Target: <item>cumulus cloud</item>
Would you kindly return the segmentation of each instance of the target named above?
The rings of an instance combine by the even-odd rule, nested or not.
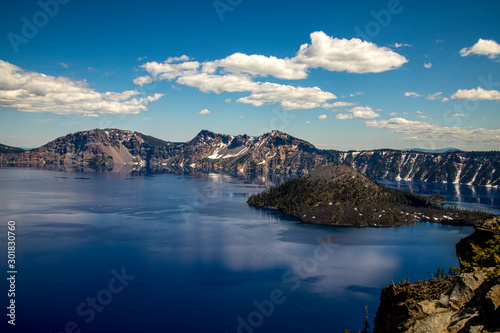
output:
[[[261,55],[248,55],[241,53],[236,53],[229,56],[224,59],[213,62],[217,67],[222,67],[227,71],[233,73],[246,73],[257,76],[273,76],[280,79],[286,79],[290,80],[303,79],[307,77],[307,65],[298,63],[287,58],[282,59],[272,56],[268,57]],[[207,64],[204,66],[211,66],[211,64]]]
[[[241,103],[250,104],[257,106],[268,104],[280,103],[281,108],[286,110],[305,109],[310,109],[320,107],[329,100],[337,98],[333,93],[323,91],[317,87],[297,87],[267,82],[254,82],[258,85],[249,91],[253,93],[249,96],[240,98],[237,101]]]
[[[420,121],[413,121],[402,118],[393,118],[389,120],[370,120],[365,122],[366,126],[371,127],[385,129],[393,133],[400,133],[408,136],[407,139],[418,141],[447,142],[453,143],[496,144],[500,143],[500,129],[488,129],[468,127],[448,127]]]
[[[179,57],[170,57],[164,62],[168,63],[179,62],[184,62],[190,60],[190,57],[186,55],[183,55]]]
[[[307,79],[309,69],[321,67],[331,71],[344,71],[356,73],[376,73],[398,68],[407,62],[406,58],[385,47],[380,47],[373,43],[365,42],[355,38],[350,40],[333,38],[320,31],[311,33],[311,44],[303,44],[294,58],[280,58],[255,54],[251,55],[240,53],[235,53],[222,59],[203,62],[195,61],[185,55],[178,57],[171,57],[161,63],[156,61],[148,62],[140,66],[148,74],[134,79],[134,83],[141,86],[157,81],[166,80],[196,88],[205,93],[212,92],[218,94],[225,92],[250,92],[248,96],[239,98],[236,102],[260,106],[270,104],[278,104],[283,109],[287,110],[321,108],[330,108],[356,105],[348,102],[329,103],[330,100],[338,98],[333,93],[324,91],[317,87],[304,87],[265,82],[254,81],[255,77],[263,77],[272,76],[279,79],[290,80]],[[350,96],[362,94],[357,93]]]
[[[318,116],[318,119],[321,120],[327,119],[327,115],[325,114]]]
[[[428,69],[432,68],[432,63],[424,63],[424,67]]]
[[[371,107],[365,106],[366,107],[361,106],[357,106],[350,109],[349,112],[353,112],[352,113],[353,118],[360,119],[372,119],[380,116],[380,114],[376,113]]]
[[[202,92],[213,92],[217,94],[220,94],[224,92],[237,92],[252,91],[258,87],[260,83],[254,82],[248,75],[236,75],[232,74],[222,75],[216,75],[204,73],[199,73],[197,74],[187,74],[178,78],[177,83],[197,88]]]
[[[119,92],[107,92],[101,93],[89,88],[86,81],[79,81],[64,77],[49,76],[41,73],[26,71],[15,65],[0,60],[0,107],[14,108],[23,112],[44,112],[63,115],[96,116],[100,114],[114,114],[118,115],[129,114],[137,114],[143,111],[148,111],[147,105],[160,99],[164,94],[159,94],[138,98],[141,93],[134,90]]]
[[[438,93],[428,95],[426,98],[426,99],[430,100],[434,100],[441,99],[442,97],[442,92],[438,92]]]
[[[341,114],[339,113],[335,118],[340,120],[351,119],[352,119],[352,114]]]
[[[460,50],[460,55],[463,57],[468,56],[472,54],[488,56],[491,59],[495,59],[499,57],[500,53],[500,44],[493,40],[486,40],[480,38],[476,44],[471,47],[467,47]]]
[[[451,96],[452,99],[458,99],[479,100],[495,100],[500,101],[500,91],[494,90],[486,90],[480,87],[468,90],[464,89],[459,89],[456,93]]]
[[[188,57],[184,58],[182,57],[168,58],[165,62],[161,63],[155,62],[148,62],[140,66],[147,71],[149,75],[136,78],[133,83],[141,86],[145,84],[149,84],[155,81],[164,80],[172,80],[181,76],[188,75],[193,75],[198,73],[198,68],[200,67],[200,63],[196,61],[186,61],[178,63],[172,63],[175,61],[184,61],[181,59],[189,59]]]
[[[447,97],[443,97],[445,98],[441,98],[443,99],[440,101],[445,102],[449,101],[449,98]]]
[[[211,114],[212,113],[211,111],[207,109],[204,109],[200,111],[199,110],[198,114],[203,115]]]
[[[338,102],[330,103],[324,103],[322,106],[322,107],[327,109],[330,108],[334,108],[343,107],[352,106],[356,105],[356,103],[350,102],[336,101]]]
[[[320,107],[329,100],[338,98],[332,93],[323,91],[317,87],[298,87],[267,82],[253,81],[249,75],[241,74],[232,74],[220,75],[216,74],[198,73],[200,74],[185,75],[178,78],[176,82],[185,85],[199,89],[202,92],[213,92],[217,94],[225,92],[250,92],[249,96],[239,98],[236,102],[258,106],[278,103],[282,109],[286,110],[305,109],[310,109]]]
[[[371,107],[365,106],[357,106],[348,110],[351,114],[337,114],[336,119],[344,120],[345,119],[371,119],[376,118],[380,116],[380,114],[376,113]]]
[[[332,71],[355,73],[377,73],[395,69],[400,67],[405,64],[408,60],[404,57],[386,47],[380,47],[373,43],[354,38],[349,40],[330,37],[321,31],[317,31],[310,34],[311,44],[303,44],[300,48],[294,60],[300,63],[306,64],[312,68],[323,68]]]
[[[407,97],[420,97],[421,95],[415,92],[405,92],[404,96]]]

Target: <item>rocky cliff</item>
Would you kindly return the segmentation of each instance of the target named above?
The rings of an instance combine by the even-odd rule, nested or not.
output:
[[[376,315],[374,333],[383,333],[406,332],[410,333],[429,332],[437,333],[494,332],[500,332],[500,281],[498,273],[500,262],[498,251],[500,244],[499,226],[500,218],[496,217],[478,223],[474,234],[462,240],[457,246],[457,254],[461,263],[461,268],[465,272],[455,276],[444,277],[413,283],[404,282],[384,287],[381,294],[381,303]],[[474,261],[478,259],[484,259],[479,248],[483,248],[485,252],[493,258],[491,264],[485,265]],[[479,246],[472,253],[468,252],[472,245],[479,240]]]
[[[327,164],[342,164],[352,167],[373,179],[388,179],[496,186],[500,186],[500,152],[467,152],[429,153],[413,151],[383,150],[342,152],[334,150],[323,150],[315,148],[312,144],[278,131],[274,131],[255,137],[244,135],[235,136],[219,134],[204,130],[189,142],[181,143],[168,142],[136,132],[116,129],[97,129],[66,135],[32,151],[8,150],[0,150],[0,165],[32,166],[49,165],[74,166],[86,166],[101,170],[110,170],[114,165],[133,164],[154,171],[166,170],[187,171],[245,173],[305,174],[317,166]]]

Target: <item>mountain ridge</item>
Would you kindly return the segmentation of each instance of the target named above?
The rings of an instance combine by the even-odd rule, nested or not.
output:
[[[235,174],[240,173],[272,173],[286,175],[305,174],[320,165],[333,164],[347,165],[374,179],[388,179],[493,186],[500,186],[500,152],[470,152],[458,151],[443,153],[434,153],[388,149],[349,151],[327,150],[319,149],[310,143],[277,130],[272,131],[259,136],[218,134],[207,130],[201,130],[192,140],[185,142],[174,142],[166,141],[134,131],[115,129],[95,129],[68,134],[58,138],[42,146],[29,151],[0,151],[0,165],[19,166],[56,166],[75,169],[84,168],[101,171],[111,171],[115,166],[125,164],[155,172],[171,171],[176,172],[227,172]]]

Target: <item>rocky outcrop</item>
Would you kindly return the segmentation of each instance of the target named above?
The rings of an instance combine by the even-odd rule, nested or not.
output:
[[[344,152],[333,150],[322,150],[305,141],[276,130],[259,136],[240,135],[236,136],[219,134],[204,130],[190,141],[183,143],[168,142],[136,132],[116,129],[97,129],[67,135],[31,151],[0,149],[0,165],[92,165],[105,171],[113,165],[128,163],[136,163],[153,171],[171,170],[184,171],[246,173],[271,173],[287,175],[307,173],[320,165],[331,164],[347,165],[374,179],[387,179],[495,186],[500,186],[500,152],[466,152],[458,151],[443,153],[430,153],[417,151],[381,150]]]
[[[417,282],[412,284],[405,282],[384,287],[381,294],[381,303],[376,315],[374,333],[381,333],[406,332],[410,333],[429,332],[443,333],[488,332],[500,332],[500,286],[498,276],[494,274],[499,267],[475,267],[466,272],[450,277]],[[461,240],[457,246],[457,254],[463,270],[470,266],[465,264],[470,262],[474,263],[471,242],[487,251],[498,246],[498,239],[494,236],[500,222],[499,216],[493,218],[481,221],[475,226],[476,230],[474,234]]]
[[[381,295],[381,304],[376,315],[374,333],[388,333],[399,332],[416,333],[431,332],[436,333],[483,332],[500,332],[500,325],[498,313],[499,309],[498,296],[499,298],[500,285],[492,285],[487,279],[487,269],[477,269],[470,273],[463,273],[457,276],[444,279],[435,279],[409,284],[405,282],[385,287]]]

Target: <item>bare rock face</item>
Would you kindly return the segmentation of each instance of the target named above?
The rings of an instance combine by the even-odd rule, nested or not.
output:
[[[483,271],[477,270],[472,273],[462,273],[458,279],[456,279],[454,285],[450,294],[449,299],[450,307],[453,308],[459,309],[471,300],[474,294],[479,287],[483,284],[486,279],[486,273]]]
[[[482,332],[486,330],[490,332],[500,332],[500,327],[498,321],[498,311],[500,303],[500,285],[490,285],[487,280],[487,269],[477,269],[471,273],[464,273],[457,276],[442,279],[441,286],[445,290],[437,297],[433,285],[437,284],[439,280],[422,281],[412,284],[401,283],[394,286],[384,287],[381,298],[381,304],[376,316],[374,333],[391,332],[398,332],[419,333],[426,332],[445,333]],[[394,316],[395,313],[404,314],[404,316]]]
[[[495,324],[496,322],[496,325],[500,326],[500,285],[494,285],[486,295],[486,311],[489,316],[496,319]]]

